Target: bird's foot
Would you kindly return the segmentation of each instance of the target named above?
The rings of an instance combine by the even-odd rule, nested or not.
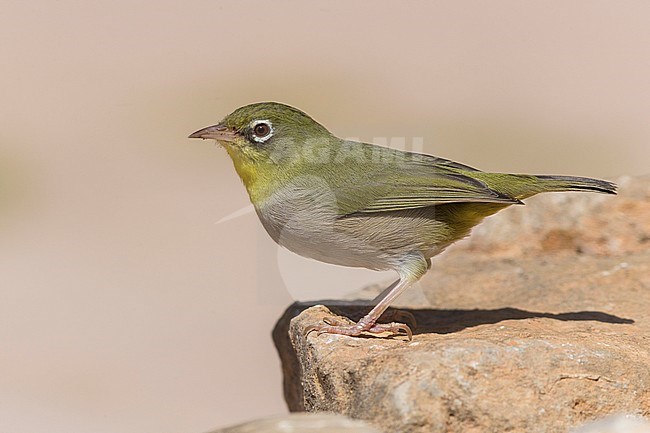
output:
[[[308,326],[305,330],[305,335],[315,331],[317,335],[326,334],[337,334],[351,336],[358,336],[363,333],[376,334],[390,333],[391,336],[406,336],[410,342],[412,339],[412,331],[406,324],[393,322],[391,323],[381,323],[365,322],[363,318],[357,323],[349,321],[344,321],[332,318],[325,318],[324,324]]]
[[[404,323],[411,329],[417,329],[417,321],[414,315],[410,311],[391,308],[384,312],[381,317],[382,321]]]

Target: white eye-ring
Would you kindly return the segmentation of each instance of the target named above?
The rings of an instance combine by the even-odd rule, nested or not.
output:
[[[268,140],[273,135],[274,131],[272,124],[269,120],[257,120],[251,123],[252,137],[257,143],[262,143]]]

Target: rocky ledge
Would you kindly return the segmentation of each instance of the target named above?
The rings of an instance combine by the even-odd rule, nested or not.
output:
[[[305,328],[332,314],[343,314],[356,319],[368,310],[356,302],[294,303],[277,324],[274,335],[285,373],[285,398],[292,411],[335,412],[366,421],[385,432],[564,432],[577,425],[618,412],[650,417],[650,178],[621,178],[619,197],[590,194],[547,194],[528,200],[526,206],[511,207],[484,222],[469,239],[460,242],[438,258],[418,287],[411,288],[397,301],[400,308],[413,314],[417,322],[413,340],[305,334]],[[357,298],[373,298],[382,288],[373,286],[358,293]]]

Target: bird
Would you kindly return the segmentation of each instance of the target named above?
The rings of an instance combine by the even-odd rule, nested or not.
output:
[[[386,289],[371,310],[357,322],[333,317],[309,327],[306,332],[358,336],[363,334],[413,337],[410,327],[403,323],[378,323],[378,319],[401,293],[420,279],[431,268],[431,259],[455,242],[469,235],[472,228],[485,218],[509,206],[523,204],[522,200],[543,192],[579,191],[616,194],[617,185],[609,181],[573,176],[516,174],[485,172],[461,163],[423,153],[411,152],[339,138],[303,111],[280,102],[259,102],[240,107],[217,123],[192,133],[189,138],[212,139],[225,148],[264,228],[276,243],[299,255],[335,265],[396,272],[399,279]]]

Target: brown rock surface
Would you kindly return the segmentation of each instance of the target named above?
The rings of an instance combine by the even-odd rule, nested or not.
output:
[[[475,235],[455,246],[436,260],[419,286],[409,289],[397,303],[413,314],[419,323],[412,341],[311,334],[305,337],[303,329],[332,313],[321,305],[302,311],[310,304],[293,304],[273,331],[285,372],[285,395],[291,410],[332,411],[368,421],[386,432],[566,432],[570,427],[617,412],[650,416],[650,180],[620,178],[621,194],[617,197],[588,194],[546,194],[527,201],[527,206],[512,207],[489,219],[475,230]],[[354,303],[320,302],[336,312],[357,319],[368,310]],[[382,289],[377,287],[362,290],[361,297],[371,298]]]

